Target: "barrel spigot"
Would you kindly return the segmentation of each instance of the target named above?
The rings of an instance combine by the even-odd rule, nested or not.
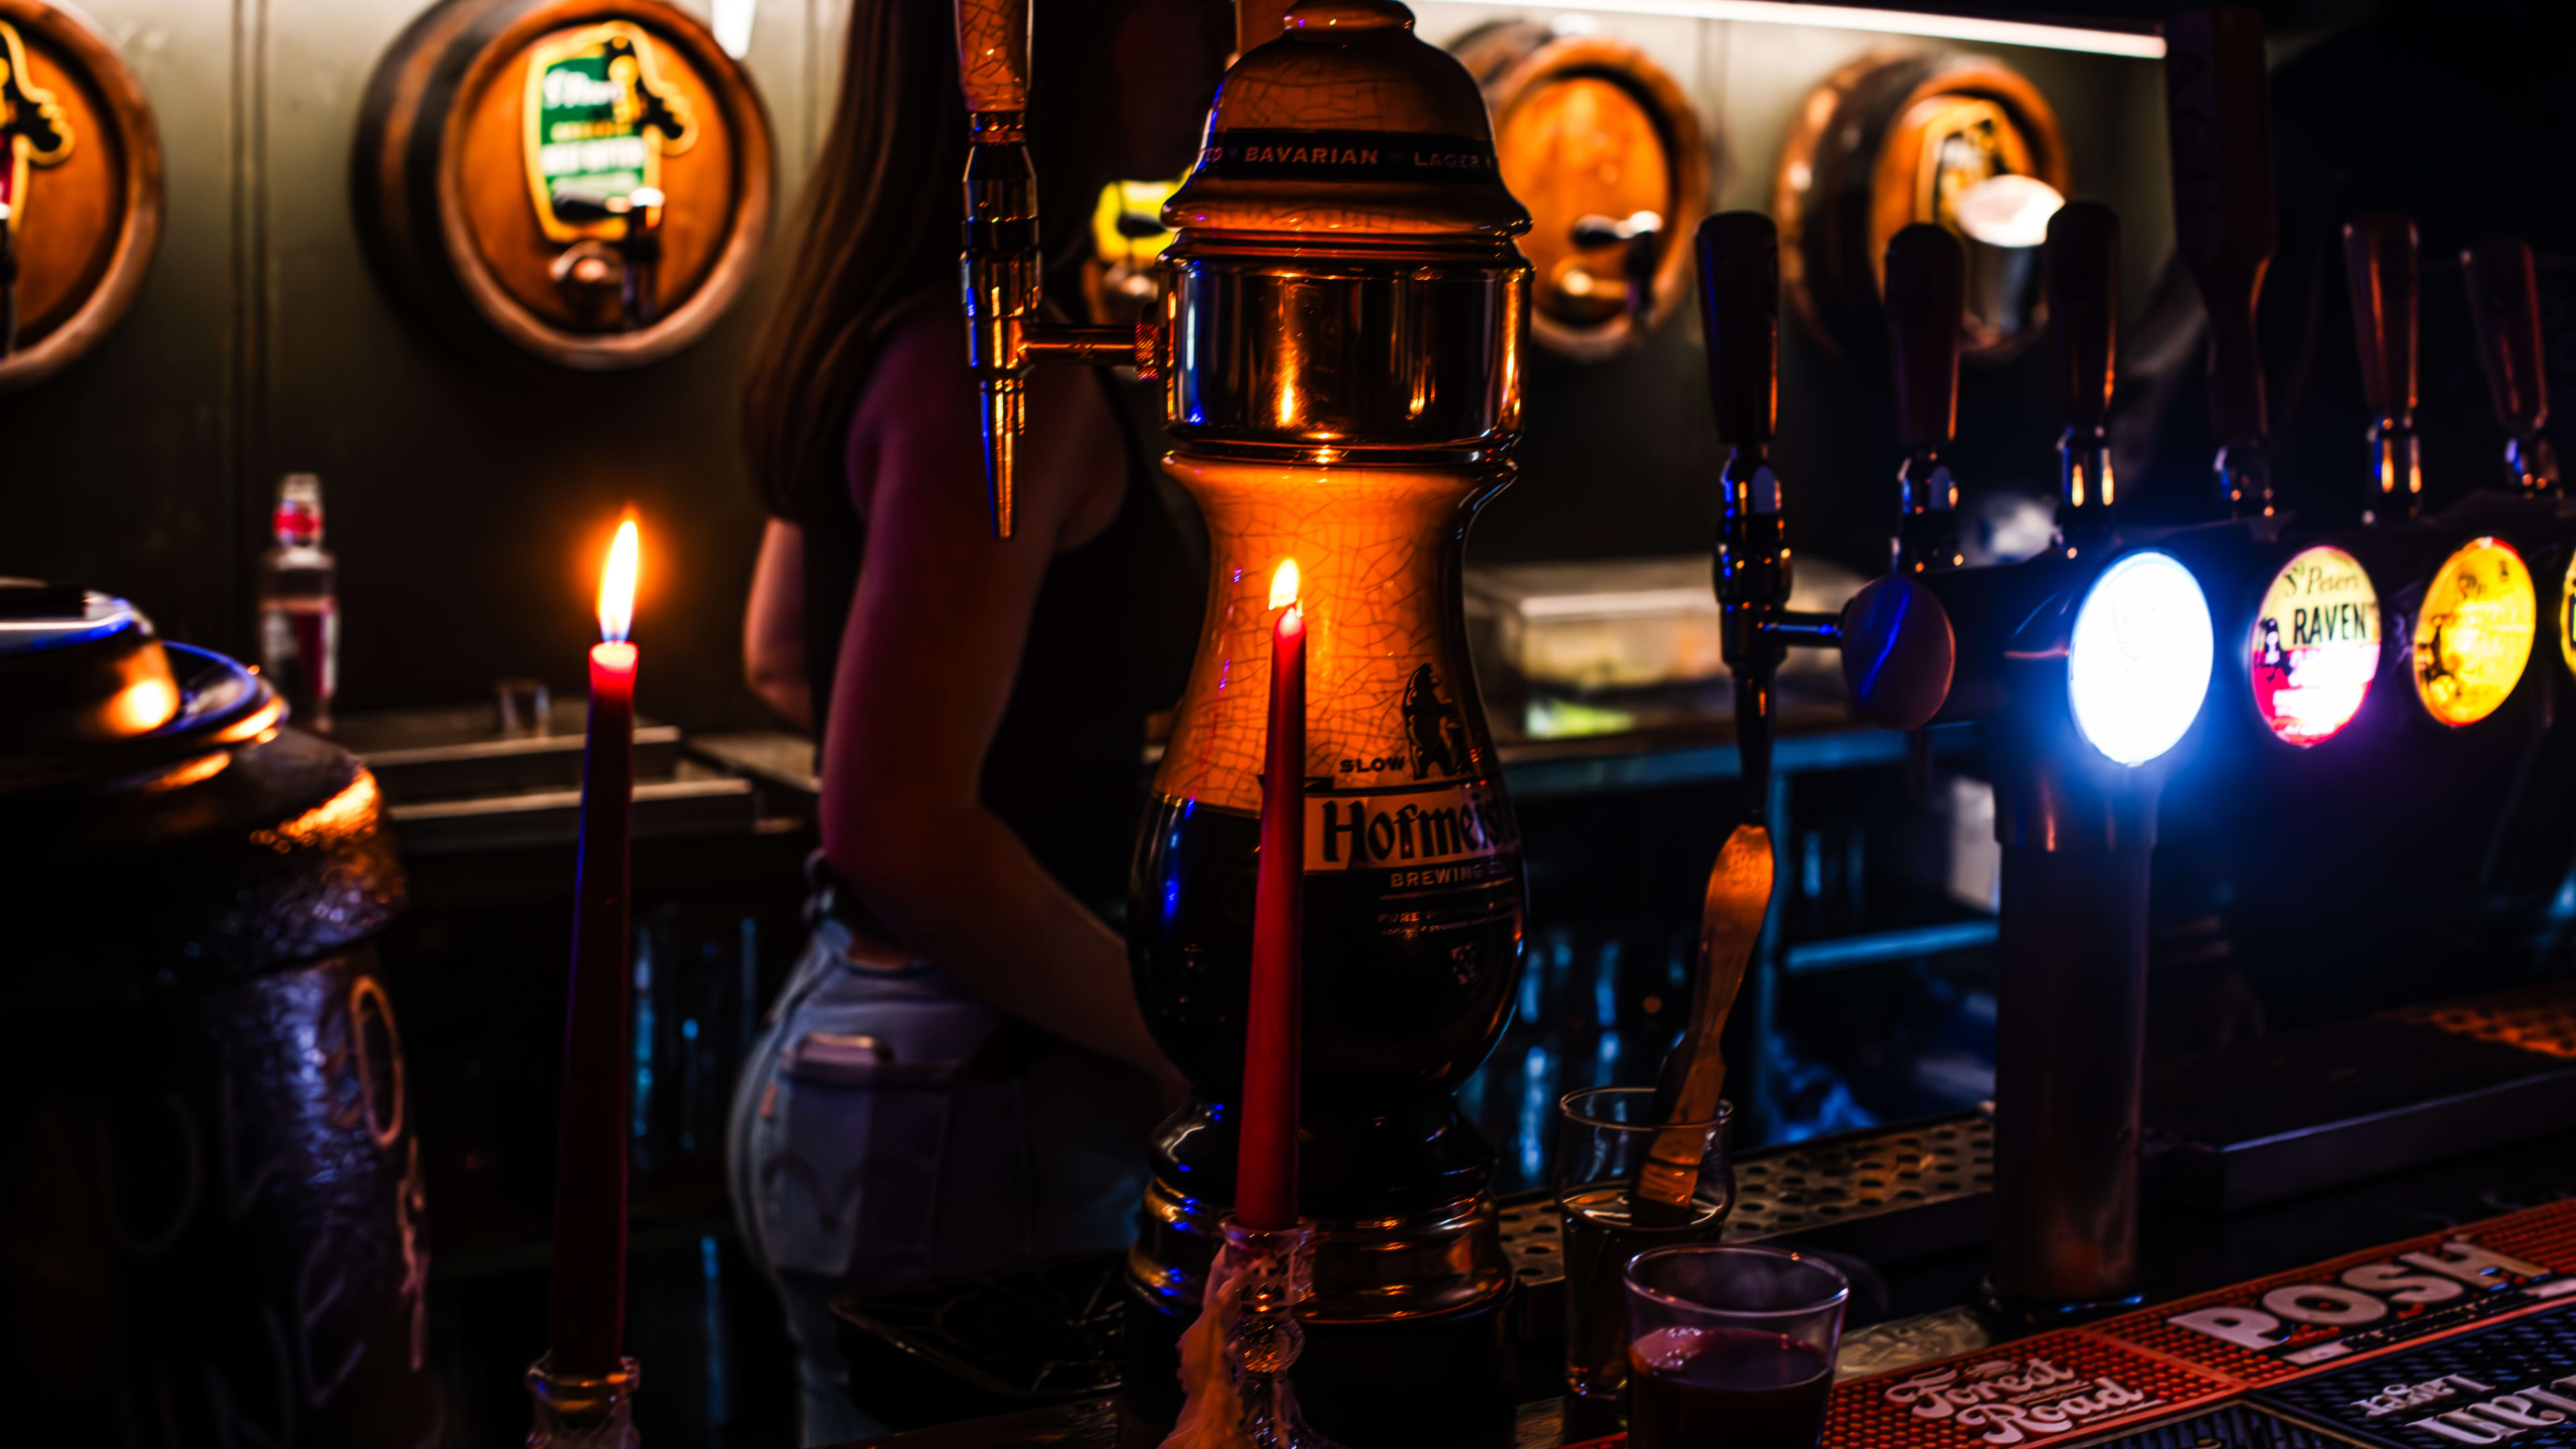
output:
[[[969,366],[977,383],[989,500],[996,538],[1012,537],[1020,442],[1026,430],[1028,378],[1034,362],[1053,359],[1155,370],[1160,336],[1150,314],[1133,329],[1060,324],[1042,320],[1041,254],[1036,182],[1026,140],[1030,20],[1028,0],[958,0],[956,11],[961,83],[969,116],[969,156],[963,180],[964,214],[960,268]]]
[[[1641,337],[1653,319],[1655,303],[1655,279],[1663,258],[1665,242],[1663,217],[1652,210],[1640,210],[1623,219],[1591,214],[1579,217],[1572,230],[1572,241],[1579,250],[1589,251],[1620,247],[1624,308],[1634,335]]]
[[[2221,446],[2215,468],[2220,506],[2227,517],[2272,517],[2276,507],[2265,451],[2269,421],[2256,327],[2256,303],[2278,239],[2265,54],[2260,15],[2246,8],[2181,13],[2166,24],[2168,117],[2178,251],[2193,276],[2209,320],[2209,416]]]
[[[2405,217],[2385,214],[2356,217],[2343,228],[2350,302],[2364,394],[2375,418],[2368,434],[2372,474],[2363,521],[2373,523],[2416,517],[2422,505],[2422,469],[2413,413],[2417,399],[2417,237],[2414,225]]]
[[[1908,455],[1899,472],[1899,526],[1891,545],[1893,573],[1909,576],[1962,563],[1955,515],[1959,490],[1941,456],[1955,436],[1959,350],[1964,302],[1965,254],[1956,236],[1936,223],[1914,223],[1898,231],[1886,248],[1884,299],[1898,413],[1899,439]]]
[[[2119,245],[2119,224],[2115,212],[2100,203],[2076,202],[2062,208],[2049,220],[2045,255],[2060,407],[2066,425],[2060,440],[2061,484],[2056,527],[2060,547],[2081,550],[2099,542],[2110,533],[2117,494],[2106,428],[2115,376]]]
[[[2529,244],[2517,239],[2498,239],[2464,250],[2461,255],[2480,357],[2497,417],[2509,432],[2505,461],[2513,485],[2526,496],[2556,496],[2560,486],[2554,451],[2541,431],[2549,414],[2535,268]]]
[[[620,310],[626,330],[639,330],[660,321],[659,268],[664,252],[661,234],[667,199],[659,188],[640,186],[624,196],[611,198],[606,208],[624,221],[616,247],[624,263],[621,275]]]

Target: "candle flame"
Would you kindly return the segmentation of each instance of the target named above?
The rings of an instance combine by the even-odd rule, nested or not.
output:
[[[1292,606],[1299,601],[1301,582],[1298,564],[1292,558],[1283,561],[1274,573],[1269,596],[1269,608],[1276,609]]]
[[[633,601],[639,567],[639,541],[636,522],[629,517],[621,522],[603,570],[597,604],[597,616],[602,638],[612,642],[624,642],[630,633],[633,615]]]

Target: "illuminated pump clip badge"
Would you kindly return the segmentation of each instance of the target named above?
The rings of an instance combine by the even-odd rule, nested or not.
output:
[[[2249,669],[2253,701],[2263,722],[2280,740],[2309,747],[2334,736],[2356,717],[2376,676],[2382,641],[2379,601],[2367,571],[2353,556],[2333,547],[2315,546],[2298,553],[2275,575],[2258,608],[2249,645]]]
[[[2214,632],[2207,600],[2190,571],[2171,554],[2144,549],[2119,558],[2094,582],[2078,610],[2068,648],[2069,701],[2074,720],[2086,740],[2115,763],[2134,767],[2156,759],[2176,745],[2201,712],[2214,662]]]
[[[2519,554],[2504,541],[2489,536],[2468,542],[2447,559],[2429,585],[2413,633],[2413,669],[2418,696],[2432,717],[2451,727],[2467,726],[2487,717],[2509,697],[2526,667],[2536,633],[2537,601],[2532,576]]]
[[[2571,672],[2576,674],[2576,558],[2571,558],[2568,570],[2562,582],[2558,619],[2562,656]]]

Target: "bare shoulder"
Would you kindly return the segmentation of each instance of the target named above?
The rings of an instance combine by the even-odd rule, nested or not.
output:
[[[887,481],[900,489],[939,476],[938,486],[954,492],[960,479],[982,479],[981,414],[966,357],[964,329],[956,313],[938,306],[913,309],[887,338],[853,416],[847,458],[852,500],[864,518]],[[1106,527],[1123,494],[1123,446],[1101,391],[1082,368],[1041,367],[1032,375],[1019,497],[1024,515],[1047,528],[1059,549],[1075,546]],[[981,498],[979,486],[962,490],[962,496]]]
[[[952,430],[976,425],[974,388],[966,357],[962,324],[954,314],[931,306],[914,307],[887,337],[861,393],[853,420],[854,436],[912,435],[924,430]]]
[[[926,465],[960,467],[972,462],[980,467],[979,423],[971,374],[967,366],[962,326],[951,312],[930,305],[913,308],[889,335],[875,360],[852,415],[845,457],[852,503],[862,517],[868,517],[883,474],[899,478],[918,474]]]

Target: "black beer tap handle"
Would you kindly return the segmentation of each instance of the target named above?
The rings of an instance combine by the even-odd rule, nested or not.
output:
[[[1721,440],[1731,447],[1721,478],[1724,494],[1714,570],[1722,623],[1722,653],[1733,677],[1737,736],[1748,816],[1758,824],[1767,806],[1772,749],[1772,682],[1785,655],[1786,640],[1775,630],[1790,593],[1789,561],[1782,537],[1781,488],[1766,459],[1775,424],[1778,329],[1778,238],[1771,218],[1751,211],[1713,215],[1701,223],[1696,240],[1711,395]]]
[[[1894,572],[1906,576],[1960,563],[1955,522],[1956,487],[1940,457],[1955,435],[1959,348],[1964,301],[1965,254],[1956,237],[1939,225],[1917,222],[1897,232],[1885,253],[1885,305],[1897,405],[1899,439],[1909,454],[1900,471],[1900,519],[1893,550]]]
[[[2195,279],[2210,321],[2210,422],[2222,446],[2217,468],[2222,502],[2230,516],[2270,516],[2275,505],[2262,451],[2268,431],[2264,383],[2255,323],[2257,301],[2278,235],[2261,17],[2250,9],[2221,9],[2178,14],[2166,24],[2168,116],[2178,250]]]
[[[2549,415],[2535,268],[2530,247],[2519,239],[2498,239],[2462,251],[2462,260],[2479,353],[2497,416],[2513,436],[2507,450],[2508,468],[2522,491],[2532,494],[2555,494],[2558,484],[2555,459],[2540,431]]]
[[[1737,449],[1764,453],[1775,432],[1778,332],[1778,247],[1776,227],[1766,214],[1744,211],[1714,214],[1702,222],[1697,233],[1697,253],[1712,402],[1721,439]]]
[[[2343,229],[2350,301],[2363,389],[2375,419],[2369,435],[2372,460],[2367,522],[2412,517],[2420,510],[2422,478],[2413,414],[2417,398],[2417,236],[2412,222],[2403,216],[2376,214],[2353,218]]]
[[[2119,223],[2116,213],[2101,203],[2075,202],[2061,208],[2048,223],[2045,259],[2060,408],[2066,427],[2060,441],[2061,473],[2058,525],[2061,541],[2081,549],[2108,532],[2116,494],[2108,450],[2107,427],[2114,382],[2118,311]]]

